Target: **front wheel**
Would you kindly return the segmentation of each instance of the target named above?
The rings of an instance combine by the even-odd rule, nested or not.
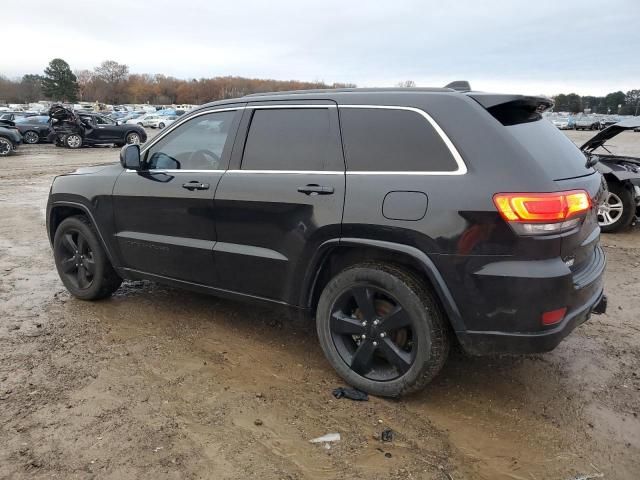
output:
[[[598,212],[597,216],[600,227],[603,232],[609,233],[618,231],[628,227],[632,223],[636,210],[633,192],[622,184],[615,182],[607,182],[608,190],[607,196],[602,204],[598,205]]]
[[[158,126],[159,129],[163,129],[165,128],[165,124],[162,122],[160,122]]]
[[[398,267],[382,263],[366,263],[346,269],[330,280],[320,296],[316,317],[317,330],[321,346],[328,360],[342,378],[352,386],[375,395],[393,397],[419,390],[429,383],[441,369],[447,358],[450,346],[444,313],[424,282],[414,275]]]
[[[90,222],[83,216],[71,216],[62,221],[55,232],[53,245],[54,259],[60,277],[67,290],[74,296],[83,300],[95,300],[110,296],[121,285],[122,280],[114,270]]]

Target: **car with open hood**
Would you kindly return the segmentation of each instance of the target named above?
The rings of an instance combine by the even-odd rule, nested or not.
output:
[[[598,208],[598,221],[603,232],[613,232],[621,230],[631,225],[635,218],[640,212],[640,157],[614,154],[607,146],[607,142],[623,132],[632,131],[640,127],[640,116],[619,122],[608,127],[601,131],[580,147],[587,157],[587,163],[594,166],[603,175],[608,187],[608,192]]]

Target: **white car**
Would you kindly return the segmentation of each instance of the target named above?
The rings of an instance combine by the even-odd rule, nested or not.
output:
[[[178,115],[162,115],[164,116],[159,116],[148,122],[148,126],[152,128],[157,128],[162,129],[174,122],[178,119]]]
[[[144,115],[139,117],[131,119],[126,122],[128,124],[133,124],[138,125],[144,127],[149,127],[152,121],[153,121],[161,117],[157,115]]]

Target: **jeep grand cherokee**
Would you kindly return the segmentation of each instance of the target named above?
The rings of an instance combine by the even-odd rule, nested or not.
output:
[[[181,117],[143,148],[128,144],[121,152],[120,164],[85,169],[54,179],[47,208],[47,226],[58,271],[66,288],[79,299],[93,300],[111,295],[125,279],[144,279],[228,297],[280,304],[314,315],[319,340],[329,362],[349,384],[376,395],[395,396],[422,388],[440,371],[455,340],[470,354],[543,352],[550,350],[592,313],[604,310],[603,289],[604,254],[600,247],[595,205],[603,193],[601,175],[585,164],[585,157],[565,136],[539,114],[552,104],[544,98],[441,89],[355,89],[262,94],[207,104]]]

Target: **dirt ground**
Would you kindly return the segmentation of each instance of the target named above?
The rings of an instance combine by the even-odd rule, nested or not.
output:
[[[281,313],[143,282],[126,282],[113,298],[92,304],[71,298],[58,279],[44,227],[44,208],[53,176],[85,165],[117,160],[118,149],[96,148],[71,151],[47,145],[23,146],[16,155],[1,160],[0,187],[0,478],[123,479],[496,479],[636,479],[640,477],[640,240],[638,228],[618,235],[602,235],[608,259],[606,285],[610,311],[583,324],[552,353],[519,357],[470,358],[455,353],[441,374],[424,392],[396,401],[372,398],[367,403],[333,399],[330,390],[343,384],[324,359],[311,324],[291,320]],[[614,142],[622,149],[640,155],[640,133],[627,133]],[[341,441],[327,448],[308,440],[330,432],[340,433]],[[382,442],[378,437],[385,427],[394,430],[393,442]],[[590,136],[590,132],[568,132],[578,142]]]

